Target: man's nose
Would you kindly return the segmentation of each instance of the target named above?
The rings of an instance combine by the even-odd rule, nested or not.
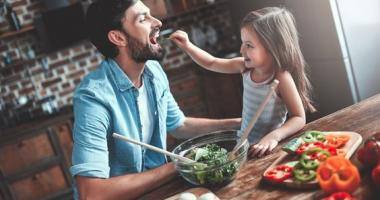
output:
[[[162,27],[162,22],[158,19],[154,17],[152,17],[152,23],[153,27]]]

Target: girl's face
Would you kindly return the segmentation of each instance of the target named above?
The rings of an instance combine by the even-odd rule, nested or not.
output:
[[[256,69],[265,72],[271,70],[272,70],[273,64],[273,58],[269,51],[267,50],[260,40],[256,32],[252,29],[248,27],[243,27],[241,30],[241,37],[242,43],[241,47],[240,52],[244,58],[244,62],[246,67],[250,69]]]

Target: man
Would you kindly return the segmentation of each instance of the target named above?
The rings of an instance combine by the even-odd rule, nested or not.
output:
[[[216,120],[185,117],[172,96],[167,78],[160,65],[156,60],[163,58],[163,50],[156,40],[162,23],[150,15],[150,11],[141,1],[133,0],[98,0],[89,7],[86,18],[91,41],[106,58],[97,69],[86,76],[76,90],[74,96],[74,142],[71,172],[75,181],[74,193],[75,198],[86,199],[130,199],[135,198],[168,180],[176,174],[173,163],[168,163],[164,155],[113,138],[112,133],[118,133],[133,139],[142,141],[160,148],[166,148],[166,131],[178,138],[189,138],[197,135],[222,129],[239,128],[241,119],[234,119]]]

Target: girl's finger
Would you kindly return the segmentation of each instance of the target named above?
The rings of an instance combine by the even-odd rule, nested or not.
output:
[[[269,148],[268,144],[267,146],[266,144],[261,150],[258,155],[258,157],[260,157],[264,156],[266,152]]]
[[[249,157],[253,157],[255,155],[253,154],[257,147],[257,144],[253,144],[249,147],[248,154]]]
[[[268,149],[265,153],[264,156],[270,155],[269,154],[272,152],[269,147]]]
[[[267,152],[266,150],[266,155],[267,155],[273,152],[274,148],[278,145],[277,144],[276,142],[271,142],[269,145]]]
[[[269,147],[270,151],[274,151],[273,150],[277,145],[277,143],[276,142],[272,142],[270,145],[270,149]]]
[[[253,157],[257,156],[260,151],[262,150],[263,146],[259,144],[254,146],[255,147],[251,154]]]
[[[250,155],[255,151],[255,147],[252,145],[249,150],[249,155]]]

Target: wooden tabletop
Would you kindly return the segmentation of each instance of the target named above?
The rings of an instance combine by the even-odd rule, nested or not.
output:
[[[290,138],[280,143],[272,154],[260,159],[248,160],[238,174],[235,180],[226,186],[217,188],[208,188],[212,191],[221,199],[258,199],[262,200],[269,199],[292,199],[296,200],[305,199],[320,199],[323,194],[322,190],[300,190],[277,187],[266,184],[261,181],[262,174],[280,154],[280,149],[282,145],[292,139]],[[380,132],[380,94],[379,94],[361,102],[346,108],[307,124],[295,137],[299,136],[304,130],[339,131],[351,131],[356,132],[362,135],[364,141],[376,132]],[[143,196],[141,199],[163,199],[184,191],[195,186],[190,185],[180,177],[176,177],[171,181]],[[380,199],[380,194],[375,194],[375,189],[370,179],[370,171],[363,170],[356,157],[356,152],[351,159],[354,164],[359,167],[361,174],[362,181],[360,187],[352,194],[358,199],[368,200],[373,199]]]

